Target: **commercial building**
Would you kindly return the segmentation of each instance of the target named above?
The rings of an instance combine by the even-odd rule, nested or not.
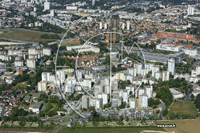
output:
[[[180,52],[181,51],[183,46],[182,45],[181,43],[177,44],[171,43],[173,42],[167,42],[169,43],[164,43],[163,45],[163,43],[156,45],[156,49],[158,50],[167,51],[176,52]]]
[[[66,46],[66,49],[70,51],[73,50],[74,50],[78,51],[82,53],[83,52],[90,52],[91,51],[95,53],[99,53],[100,51],[101,50],[97,47],[92,45],[86,44],[82,45],[70,46]]]
[[[145,60],[149,60],[155,62],[160,62],[167,63],[169,58],[174,58],[176,63],[180,63],[184,55],[184,53],[180,53],[182,52],[175,54],[169,55],[159,54],[147,52],[143,52],[145,59]],[[139,51],[137,51],[137,55],[139,56],[143,56],[141,52]]]

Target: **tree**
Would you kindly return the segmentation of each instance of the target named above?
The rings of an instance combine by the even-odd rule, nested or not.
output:
[[[3,116],[4,123],[5,122],[10,121],[10,118],[7,116]]]
[[[161,43],[161,40],[159,39],[157,39],[157,43]]]
[[[38,117],[45,117],[45,112],[44,111],[40,111],[38,115],[40,116]]]
[[[195,106],[199,109],[200,109],[200,94],[198,94],[194,102]]]
[[[110,57],[109,56],[110,55],[106,56],[104,64],[110,64]]]
[[[191,100],[194,101],[194,95],[192,93],[191,98]]]
[[[47,112],[47,115],[50,117],[54,116],[56,112],[53,110],[49,110],[51,111]]]
[[[156,95],[156,98],[160,98],[166,105],[167,106],[168,106],[172,103],[173,99],[173,97],[169,89],[169,87],[161,87],[158,91]]]

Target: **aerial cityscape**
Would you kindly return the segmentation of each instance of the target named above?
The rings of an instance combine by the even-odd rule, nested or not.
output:
[[[12,133],[63,133],[67,132],[86,133],[122,133],[200,133],[200,70],[200,0],[100,0],[73,0],[0,0],[0,128],[1,132]]]

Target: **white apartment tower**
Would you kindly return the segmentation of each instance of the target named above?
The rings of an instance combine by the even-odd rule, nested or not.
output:
[[[99,25],[99,29],[102,29],[102,22],[100,22]]]
[[[50,2],[49,2],[46,0],[46,2],[44,2],[44,11],[49,10],[50,10]]]
[[[162,81],[169,81],[169,71],[163,71],[162,74]]]
[[[107,29],[107,23],[104,24],[104,29]]]
[[[55,16],[55,11],[54,10],[50,10],[50,16],[53,16],[51,17]]]
[[[108,95],[105,93],[99,93],[98,96],[98,98],[102,98],[103,100],[103,105],[108,103]]]
[[[35,68],[36,66],[36,60],[34,59],[27,59],[27,67],[30,68]]]
[[[187,11],[188,15],[194,15],[194,7],[190,5],[188,5],[188,7]]]
[[[125,23],[122,23],[122,30],[126,29],[125,28]]]
[[[129,103],[128,102],[128,93],[126,89],[124,92],[123,90],[123,102]]]
[[[138,104],[138,107],[143,108],[147,108],[148,106],[148,97],[145,93],[139,96]]]
[[[130,30],[130,23],[131,22],[127,21],[127,30]]]
[[[92,6],[96,5],[95,4],[95,0],[92,0]]]
[[[175,59],[174,58],[170,58],[169,60],[168,58],[168,71],[172,73],[173,76],[175,72]]]

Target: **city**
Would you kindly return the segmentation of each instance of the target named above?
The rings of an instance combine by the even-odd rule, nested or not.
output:
[[[1,132],[51,132],[55,133],[74,132],[136,132],[140,133],[153,132],[157,133],[182,132],[199,132],[198,124],[200,123],[200,47],[200,4],[198,0],[187,1],[183,0],[177,1],[172,0],[166,1],[142,0],[108,1],[92,0],[86,1],[30,0],[1,0],[0,5],[0,99],[0,123]]]

